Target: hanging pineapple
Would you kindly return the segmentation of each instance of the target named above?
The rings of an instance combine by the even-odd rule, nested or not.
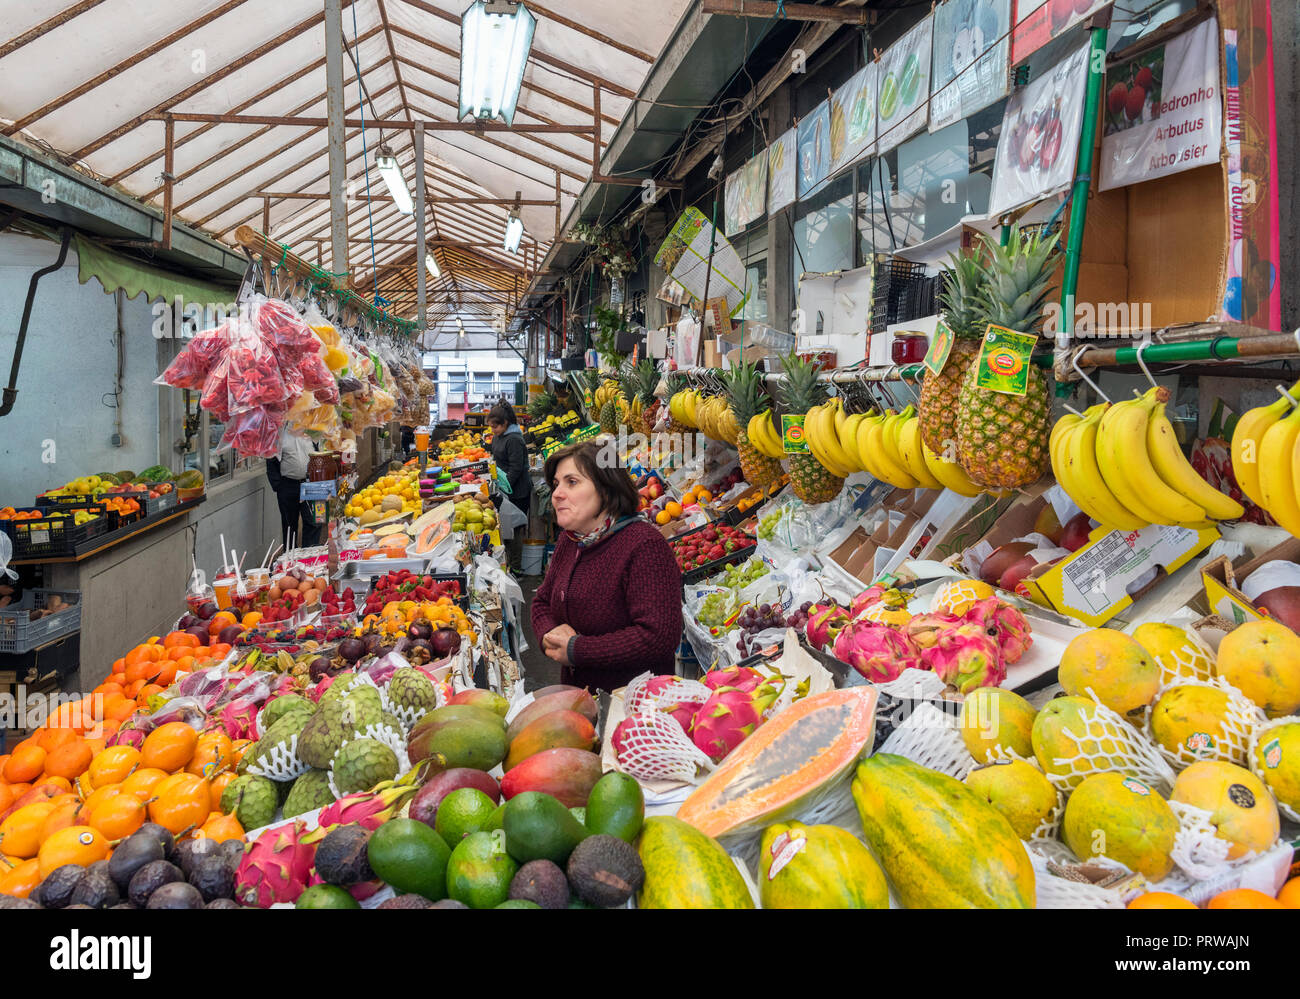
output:
[[[772,401],[764,394],[762,377],[753,365],[743,363],[733,369],[726,379],[730,410],[738,428],[737,445],[741,469],[746,481],[766,491],[784,474],[780,461],[762,453],[750,439],[747,430],[755,416],[768,413]]]
[[[677,415],[681,401],[678,397],[688,389],[688,382],[686,376],[679,372],[672,372],[667,377],[667,407],[670,415],[665,431],[671,434],[684,434],[689,428],[683,423],[678,420]]]
[[[596,391],[595,396],[599,409],[598,419],[603,433],[616,435],[619,427],[619,396],[618,383],[612,379],[606,379]]]
[[[581,371],[578,376],[578,382],[581,387],[583,408],[591,420],[599,421],[599,409],[595,403],[595,393],[600,383],[599,373],[597,369],[587,368]]]
[[[788,414],[803,415],[813,408],[825,402],[830,395],[818,379],[818,370],[811,362],[802,359],[793,352],[782,359],[785,376],[780,393],[784,409]],[[830,501],[840,493],[845,481],[827,469],[811,454],[789,455],[790,477],[794,492],[805,503],[818,504]]]
[[[960,463],[974,483],[993,489],[1021,488],[1034,482],[1047,472],[1051,401],[1048,375],[1036,365],[1030,365],[1027,390],[1023,397],[979,388],[976,383],[977,366],[970,365],[958,399],[957,436]],[[989,238],[983,238],[989,256],[988,279],[982,290],[983,321],[1025,333],[1038,334],[1044,318],[1048,292],[1059,257],[1059,234],[1044,239],[1038,232],[1023,232],[1016,226],[1005,248]]]
[[[958,402],[965,376],[978,355],[988,322],[984,317],[982,293],[988,274],[977,256],[960,256],[955,254],[940,298],[944,320],[953,334],[953,347],[939,376],[926,371],[920,396],[919,421],[923,441],[937,456],[956,458]]]
[[[652,434],[659,415],[659,401],[655,394],[659,381],[659,374],[654,360],[647,358],[640,361],[633,370],[633,374],[637,399],[641,408],[639,430],[647,436]]]
[[[635,366],[626,362],[620,369],[617,377],[620,393],[618,404],[618,425],[625,433],[640,429],[641,402],[637,394],[637,380],[635,372]]]

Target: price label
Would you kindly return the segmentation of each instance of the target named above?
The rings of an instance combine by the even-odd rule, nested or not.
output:
[[[801,415],[782,414],[781,418],[782,424],[782,441],[784,454],[806,454],[810,453],[803,424],[805,416]]]
[[[928,350],[923,362],[925,368],[937,377],[942,371],[951,353],[955,338],[951,329],[940,319],[936,324],[935,331],[931,338]]]
[[[1006,328],[990,324],[987,330],[977,362],[976,383],[979,388],[1010,395],[1024,396],[1027,391],[1030,368],[1030,359],[1037,340],[1037,335],[1020,333]]]

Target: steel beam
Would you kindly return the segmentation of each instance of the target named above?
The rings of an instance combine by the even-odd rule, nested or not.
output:
[[[418,123],[414,133],[414,141],[416,156],[416,261],[417,283],[417,309],[418,321],[422,330],[427,324],[427,278],[425,260],[427,252],[425,226],[425,177],[424,132],[423,123]]]
[[[344,110],[346,106],[343,88],[343,57],[342,0],[325,0],[325,51],[326,57],[328,150],[331,214],[331,270],[336,274],[346,274],[349,270],[346,194],[347,177]]]
[[[580,124],[520,123],[510,126],[502,122],[464,122],[429,120],[422,123],[427,131],[470,132],[511,132],[519,134],[542,133],[569,134],[586,134],[593,131],[593,126]],[[297,127],[321,127],[328,124],[329,118],[225,113],[200,113],[178,112],[173,115],[177,121],[189,122]],[[396,131],[413,131],[417,124],[416,120],[386,119],[383,127]],[[347,119],[342,123],[348,128],[360,128],[363,123],[362,119]],[[144,115],[145,120],[161,118],[161,114]],[[365,122],[368,126],[374,122]]]
[[[866,26],[874,22],[874,16],[864,8],[854,8],[830,7],[804,3],[778,3],[765,0],[703,0],[702,13],[768,19],[781,16],[794,21],[826,22]]]

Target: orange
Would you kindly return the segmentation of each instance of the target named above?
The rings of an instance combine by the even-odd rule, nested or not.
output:
[[[92,693],[96,693],[101,695],[106,699],[113,693],[121,694],[122,689],[122,685],[112,681],[105,681],[93,689]]]
[[[242,839],[244,835],[244,830],[234,814],[224,815],[220,812],[214,810],[203,824],[194,834],[195,838],[209,838],[217,842],[222,842],[233,839]]]
[[[44,769],[46,751],[39,746],[23,744],[12,753],[5,766],[4,779],[12,783],[29,782],[40,776]]]
[[[669,523],[672,518],[666,509],[658,512],[655,516],[655,522],[659,525],[665,525]]]
[[[155,683],[164,688],[170,687],[175,681],[178,671],[188,671],[193,668],[194,659],[193,655],[185,655],[177,659],[164,663],[159,673],[155,678]]]
[[[162,667],[159,662],[139,662],[128,667],[126,674],[128,685],[125,692],[127,696],[134,696],[131,692],[132,687],[141,682],[149,682],[161,672]]]
[[[679,517],[682,512],[682,506],[678,503],[674,501],[670,501],[665,505],[664,510],[668,515],[670,519]]]
[[[219,660],[225,657],[232,649],[232,645],[228,643],[217,643],[210,646],[207,653],[208,657],[215,660]]]
[[[1251,889],[1236,889],[1223,892],[1213,897],[1205,907],[1209,909],[1279,909],[1286,908],[1283,904],[1262,892]]]
[[[86,738],[83,743],[90,748],[92,757],[102,751],[106,748],[106,742],[104,737],[98,738]]]
[[[46,877],[55,869],[66,864],[75,864],[84,868],[106,858],[109,848],[108,841],[104,835],[89,826],[70,826],[55,833],[42,843],[38,857],[41,876]]]
[[[163,692],[166,688],[158,683],[151,683],[144,686],[137,695],[137,702],[142,705],[147,705],[150,698]]]
[[[141,799],[132,794],[118,794],[100,804],[91,814],[88,824],[110,840],[116,841],[131,835],[143,825],[147,817],[146,805]]]
[[[94,756],[92,749],[85,741],[79,740],[59,747],[48,754],[45,763],[46,775],[73,780],[87,770]]]
[[[700,489],[697,494],[697,501],[703,503],[710,501],[712,499],[712,495],[710,491],[706,489]]]
[[[143,765],[150,767],[156,767],[173,773],[183,769],[194,755],[199,734],[189,725],[183,722],[171,722],[160,726],[152,731],[145,737],[141,754]]]
[[[9,785],[15,804],[19,801],[30,791],[32,787],[31,783],[25,782],[22,782]]]
[[[163,645],[165,649],[171,649],[177,647],[196,647],[200,644],[198,638],[194,635],[185,631],[176,631],[168,634],[163,640]]]
[[[0,813],[6,811],[15,801],[12,789],[12,785],[5,783],[0,783]]]
[[[135,700],[139,692],[146,684],[148,680],[140,678],[129,684],[126,689],[125,696],[133,701]]]
[[[2,774],[5,766],[10,758],[10,754],[4,754],[0,756],[0,774]]]
[[[222,731],[204,732],[197,740],[193,756],[185,768],[188,773],[209,778],[231,766],[231,741]]]
[[[141,752],[130,746],[115,746],[106,749],[95,756],[88,769],[91,786],[97,789],[109,784],[121,783],[135,769],[141,765]]]
[[[56,806],[46,801],[24,806],[11,813],[0,825],[0,846],[6,855],[27,859],[36,857],[40,844],[40,839],[44,823]]]
[[[245,629],[254,627],[262,621],[262,616],[261,612],[253,611],[244,615],[241,624]]]
[[[137,645],[124,658],[124,671],[129,671],[131,667],[143,663],[151,663],[163,658],[164,650],[159,646],[149,645]]]
[[[110,721],[120,724],[133,716],[139,707],[136,701],[122,697],[106,714],[106,723]]]
[[[0,877],[0,894],[10,895],[20,898],[27,898],[30,894],[43,880],[40,870],[39,860],[33,859],[25,860]]]
[[[1295,909],[1300,909],[1300,877],[1294,877],[1287,881],[1277,895],[1277,901],[1286,908]]]
[[[150,820],[162,826],[178,837],[201,825],[211,813],[211,805],[207,782],[200,777],[184,774],[178,776],[179,780],[164,791],[159,791],[158,797],[147,806]]]
[[[156,785],[169,776],[167,772],[158,768],[146,767],[141,767],[128,776],[119,786],[121,791],[132,795],[142,800],[146,800],[153,796]]]
[[[49,814],[42,826],[41,839],[42,844],[52,835],[60,830],[77,824],[77,816],[81,806],[79,801],[74,800],[59,803]]]
[[[77,734],[68,728],[61,728],[51,727],[39,729],[35,735],[36,743],[49,754],[61,747],[78,740]]]

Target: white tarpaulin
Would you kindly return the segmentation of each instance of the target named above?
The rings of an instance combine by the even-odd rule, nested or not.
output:
[[[768,149],[769,163],[768,175],[769,181],[768,204],[768,214],[774,214],[793,202],[796,196],[797,138],[796,129],[791,128],[775,140]]]
[[[878,152],[882,154],[897,146],[913,134],[926,127],[930,84],[931,48],[934,17],[929,14],[883,54],[879,66],[877,133]]]
[[[1219,33],[1217,20],[1210,19],[1161,45],[1106,71],[1100,189],[1107,190],[1191,169],[1219,160],[1222,134],[1222,97],[1219,87]]]
[[[993,216],[1039,200],[1068,186],[1074,177],[1082,120],[1089,48],[1086,44],[1026,87],[1015,92],[1007,102],[994,165],[989,211]]]
[[[1009,41],[1007,36],[1010,22],[1011,0],[949,0],[935,9],[934,20],[930,117],[929,129],[935,132],[1001,99],[1009,90]]]
[[[843,167],[875,152],[876,139],[876,95],[879,66],[874,63],[868,63],[836,91],[831,99],[830,116],[830,147],[832,164],[831,173],[836,173]]]

